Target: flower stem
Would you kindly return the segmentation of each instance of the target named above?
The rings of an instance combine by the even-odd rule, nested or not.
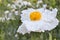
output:
[[[49,40],[52,40],[52,35],[53,34],[49,33]]]

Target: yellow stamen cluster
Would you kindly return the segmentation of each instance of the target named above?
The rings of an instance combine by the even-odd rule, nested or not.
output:
[[[41,19],[42,16],[40,12],[36,11],[30,13],[30,18],[32,21],[36,21]]]

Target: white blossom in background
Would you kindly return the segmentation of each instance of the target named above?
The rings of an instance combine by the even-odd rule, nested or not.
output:
[[[50,7],[49,10],[50,8],[50,10],[54,8]]]
[[[31,3],[26,1],[24,1],[20,4],[25,5],[31,5]]]
[[[37,3],[36,7],[37,5],[37,7],[42,3],[44,2],[42,0],[38,0]]]
[[[17,0],[13,3],[16,5],[20,5],[18,4],[23,2],[23,0]]]
[[[10,12],[8,11],[7,9],[4,13],[6,14]]]
[[[14,5],[18,6],[20,9],[22,5],[21,5],[23,1],[24,0],[16,0],[14,3]]]
[[[9,12],[8,10],[4,12],[4,18],[7,20],[11,20],[9,19],[14,20],[16,19],[13,17],[13,10]],[[16,11],[15,15],[19,14],[17,13]]]
[[[16,37],[18,37],[17,33],[15,36]]]
[[[5,21],[5,17],[0,17],[0,21],[4,22]]]
[[[11,12],[14,12],[15,15],[19,15],[19,13],[18,13],[19,11],[18,10],[12,9]],[[13,13],[12,13],[13,14]]]
[[[26,6],[27,5],[31,6],[31,3],[30,2],[21,0],[22,1],[19,0],[17,0],[13,3],[20,8],[25,5]]]
[[[16,9],[12,9],[11,12],[14,12],[15,10]]]
[[[43,8],[46,8],[47,6],[47,4],[43,4]]]
[[[16,12],[15,10],[15,15],[19,15],[17,10]]]
[[[11,20],[9,19],[14,20],[16,19],[13,17],[13,13],[11,11],[8,15],[8,16],[7,20]]]
[[[11,5],[12,4],[8,4],[7,7],[10,7]]]
[[[38,4],[43,3],[43,1],[42,0],[38,0],[37,3]]]
[[[12,4],[11,7],[12,8],[16,9],[16,5]]]
[[[7,20],[9,12],[7,9],[4,13],[4,16]]]

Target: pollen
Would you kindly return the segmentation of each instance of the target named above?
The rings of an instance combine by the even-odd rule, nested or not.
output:
[[[32,12],[30,14],[30,20],[33,21],[37,21],[41,19],[42,18],[42,14],[40,12],[36,11]]]

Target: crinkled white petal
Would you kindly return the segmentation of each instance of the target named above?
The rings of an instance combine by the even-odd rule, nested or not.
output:
[[[40,26],[41,28],[44,22],[42,21],[33,22],[29,21],[31,22],[27,21],[23,21],[24,25],[25,24],[28,31],[34,31],[39,30]]]
[[[49,22],[50,26],[49,24],[50,27],[48,27],[48,30],[52,30],[53,29],[57,26],[59,22],[58,19],[54,18],[56,19],[54,19]]]
[[[55,18],[56,19],[52,19],[52,20],[45,23],[42,27],[42,28],[39,29],[43,30],[49,30],[49,31],[53,29],[58,25],[59,21]]]
[[[29,16],[30,12],[34,11],[34,9],[30,8],[32,9],[24,10],[22,11],[21,18],[22,21],[26,20],[30,20]]]
[[[28,8],[27,10],[23,10],[22,13],[23,14],[29,13],[28,14],[33,11],[35,10],[32,8]]]
[[[19,27],[17,31],[18,33],[22,33],[24,36],[25,33],[29,33],[27,29],[26,28],[25,24],[23,24],[20,26]]]
[[[44,8],[40,8],[36,10],[40,12],[43,14],[45,12]]]
[[[57,12],[56,13],[53,11],[46,9],[45,10],[43,14],[43,20],[46,21],[50,21],[54,18],[56,18]]]
[[[51,15],[55,17],[56,17],[58,11],[56,7],[55,9],[52,9],[52,11]]]
[[[55,18],[55,19],[50,20],[52,21],[39,21],[41,22],[37,21],[39,22],[34,22],[24,21],[23,23],[25,24],[28,31],[39,32],[44,32],[45,30],[49,30],[49,31],[53,29],[58,25],[59,21]]]

